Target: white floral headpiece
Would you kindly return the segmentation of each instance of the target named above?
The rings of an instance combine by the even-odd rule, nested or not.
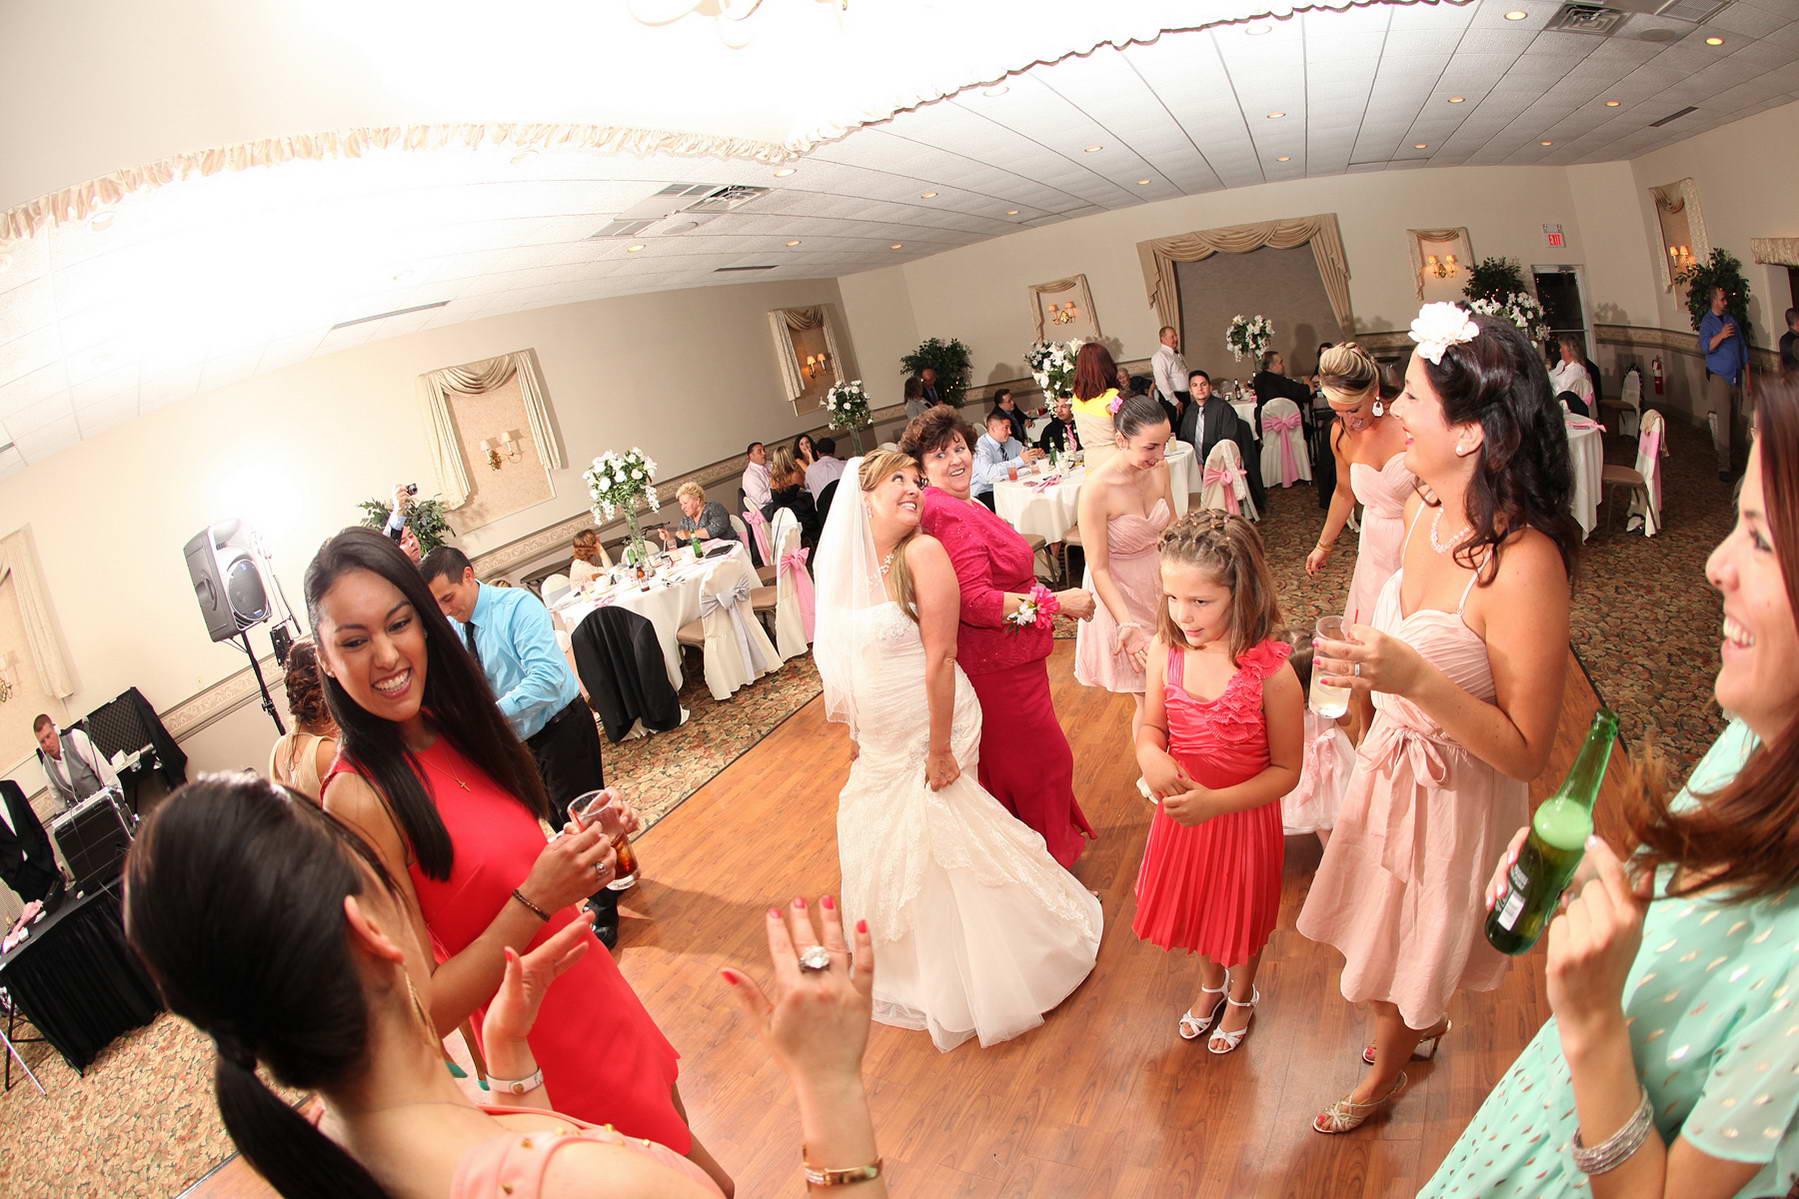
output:
[[[1417,352],[1434,365],[1440,365],[1442,356],[1450,345],[1461,344],[1471,341],[1479,334],[1479,327],[1461,306],[1448,302],[1433,302],[1425,304],[1411,324],[1409,334],[1417,344]]]

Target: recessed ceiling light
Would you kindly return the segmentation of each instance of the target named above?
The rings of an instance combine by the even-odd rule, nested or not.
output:
[[[1606,107],[1613,107],[1613,108],[1621,106],[1622,101],[1614,100],[1608,100],[1604,102]]]
[[[1510,10],[1504,14],[1505,20],[1514,21],[1525,19],[1528,14],[1523,10]]]
[[[920,194],[920,199],[932,199],[937,197],[938,193],[934,191],[928,191]]]
[[[1542,146],[1548,147],[1553,145],[1553,141],[1549,140],[1543,140],[1538,143]]]
[[[1018,215],[1021,210],[1014,209],[1006,210],[1006,215]]]
[[[1282,162],[1286,162],[1291,160],[1291,156],[1282,155],[1277,157],[1277,161]]]
[[[793,240],[788,240],[785,244],[789,247],[797,246],[801,244],[801,242],[798,238]]]
[[[1144,178],[1136,181],[1138,186],[1145,186],[1150,184],[1152,180],[1148,178]]]
[[[1265,22],[1249,25],[1245,30],[1246,36],[1256,37],[1266,35],[1272,32],[1272,25]]]
[[[1009,87],[1005,85],[998,85],[984,90],[983,94],[987,96],[994,97],[1000,96],[1005,94],[1009,91]]]
[[[1447,101],[1448,103],[1457,104],[1465,102],[1465,97],[1459,96],[1449,97]]]
[[[116,221],[116,213],[110,210],[103,210],[92,215],[87,222],[91,230],[102,231],[110,227]]]
[[[1090,153],[1097,152],[1105,148],[1101,145],[1096,144],[1085,147],[1083,152]]]
[[[1724,37],[1715,36],[1709,36],[1704,39],[1706,45],[1711,46],[1719,46],[1724,44]]]
[[[796,172],[797,168],[785,167],[774,171],[775,177],[786,177],[790,176]]]
[[[894,243],[890,245],[890,250],[898,250],[903,248],[904,243]]]
[[[1429,144],[1425,143],[1414,143],[1412,148],[1420,150],[1427,149]]]
[[[1287,114],[1283,111],[1275,111],[1267,114],[1267,119],[1278,119],[1282,118]]]
[[[638,243],[626,247],[626,253],[634,253],[642,251],[646,248],[644,244]]]

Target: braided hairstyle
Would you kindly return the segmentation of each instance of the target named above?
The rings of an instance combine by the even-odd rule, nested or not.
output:
[[[1209,573],[1216,583],[1230,591],[1230,651],[1233,661],[1275,633],[1282,623],[1275,584],[1265,558],[1263,543],[1254,525],[1244,517],[1214,509],[1193,509],[1163,532],[1158,547],[1161,561],[1198,567]],[[1170,646],[1185,647],[1186,637],[1171,616],[1165,595],[1159,607],[1159,633]]]
[[[360,1163],[264,1084],[256,1070],[259,1059],[279,1082],[291,1088],[330,1088],[354,1080],[369,1068],[370,1003],[346,937],[343,907],[345,896],[395,886],[368,845],[304,796],[247,775],[205,775],[172,793],[146,820],[127,858],[124,906],[128,940],[154,978],[169,1008],[215,1040],[214,1093],[225,1127],[243,1156],[282,1195],[385,1199],[387,1193]]]

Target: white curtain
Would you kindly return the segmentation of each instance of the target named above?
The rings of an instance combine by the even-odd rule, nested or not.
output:
[[[69,697],[75,690],[72,673],[43,580],[30,528],[26,526],[0,539],[0,584],[10,577],[14,582],[23,621],[27,650],[46,691],[60,699]]]
[[[562,469],[566,464],[563,449],[550,420],[547,393],[535,351],[528,348],[479,362],[440,369],[419,377],[420,396],[431,433],[431,446],[440,495],[446,508],[454,509],[468,503],[472,490],[468,469],[448,405],[451,393],[480,394],[500,386],[517,376],[531,435],[548,470]]]

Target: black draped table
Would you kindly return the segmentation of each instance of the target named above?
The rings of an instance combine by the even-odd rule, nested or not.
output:
[[[0,985],[7,989],[16,1005],[71,1067],[81,1072],[118,1035],[151,1022],[163,1007],[151,978],[124,940],[118,897],[103,890],[63,902],[56,912],[34,925],[26,939],[0,958]]]

